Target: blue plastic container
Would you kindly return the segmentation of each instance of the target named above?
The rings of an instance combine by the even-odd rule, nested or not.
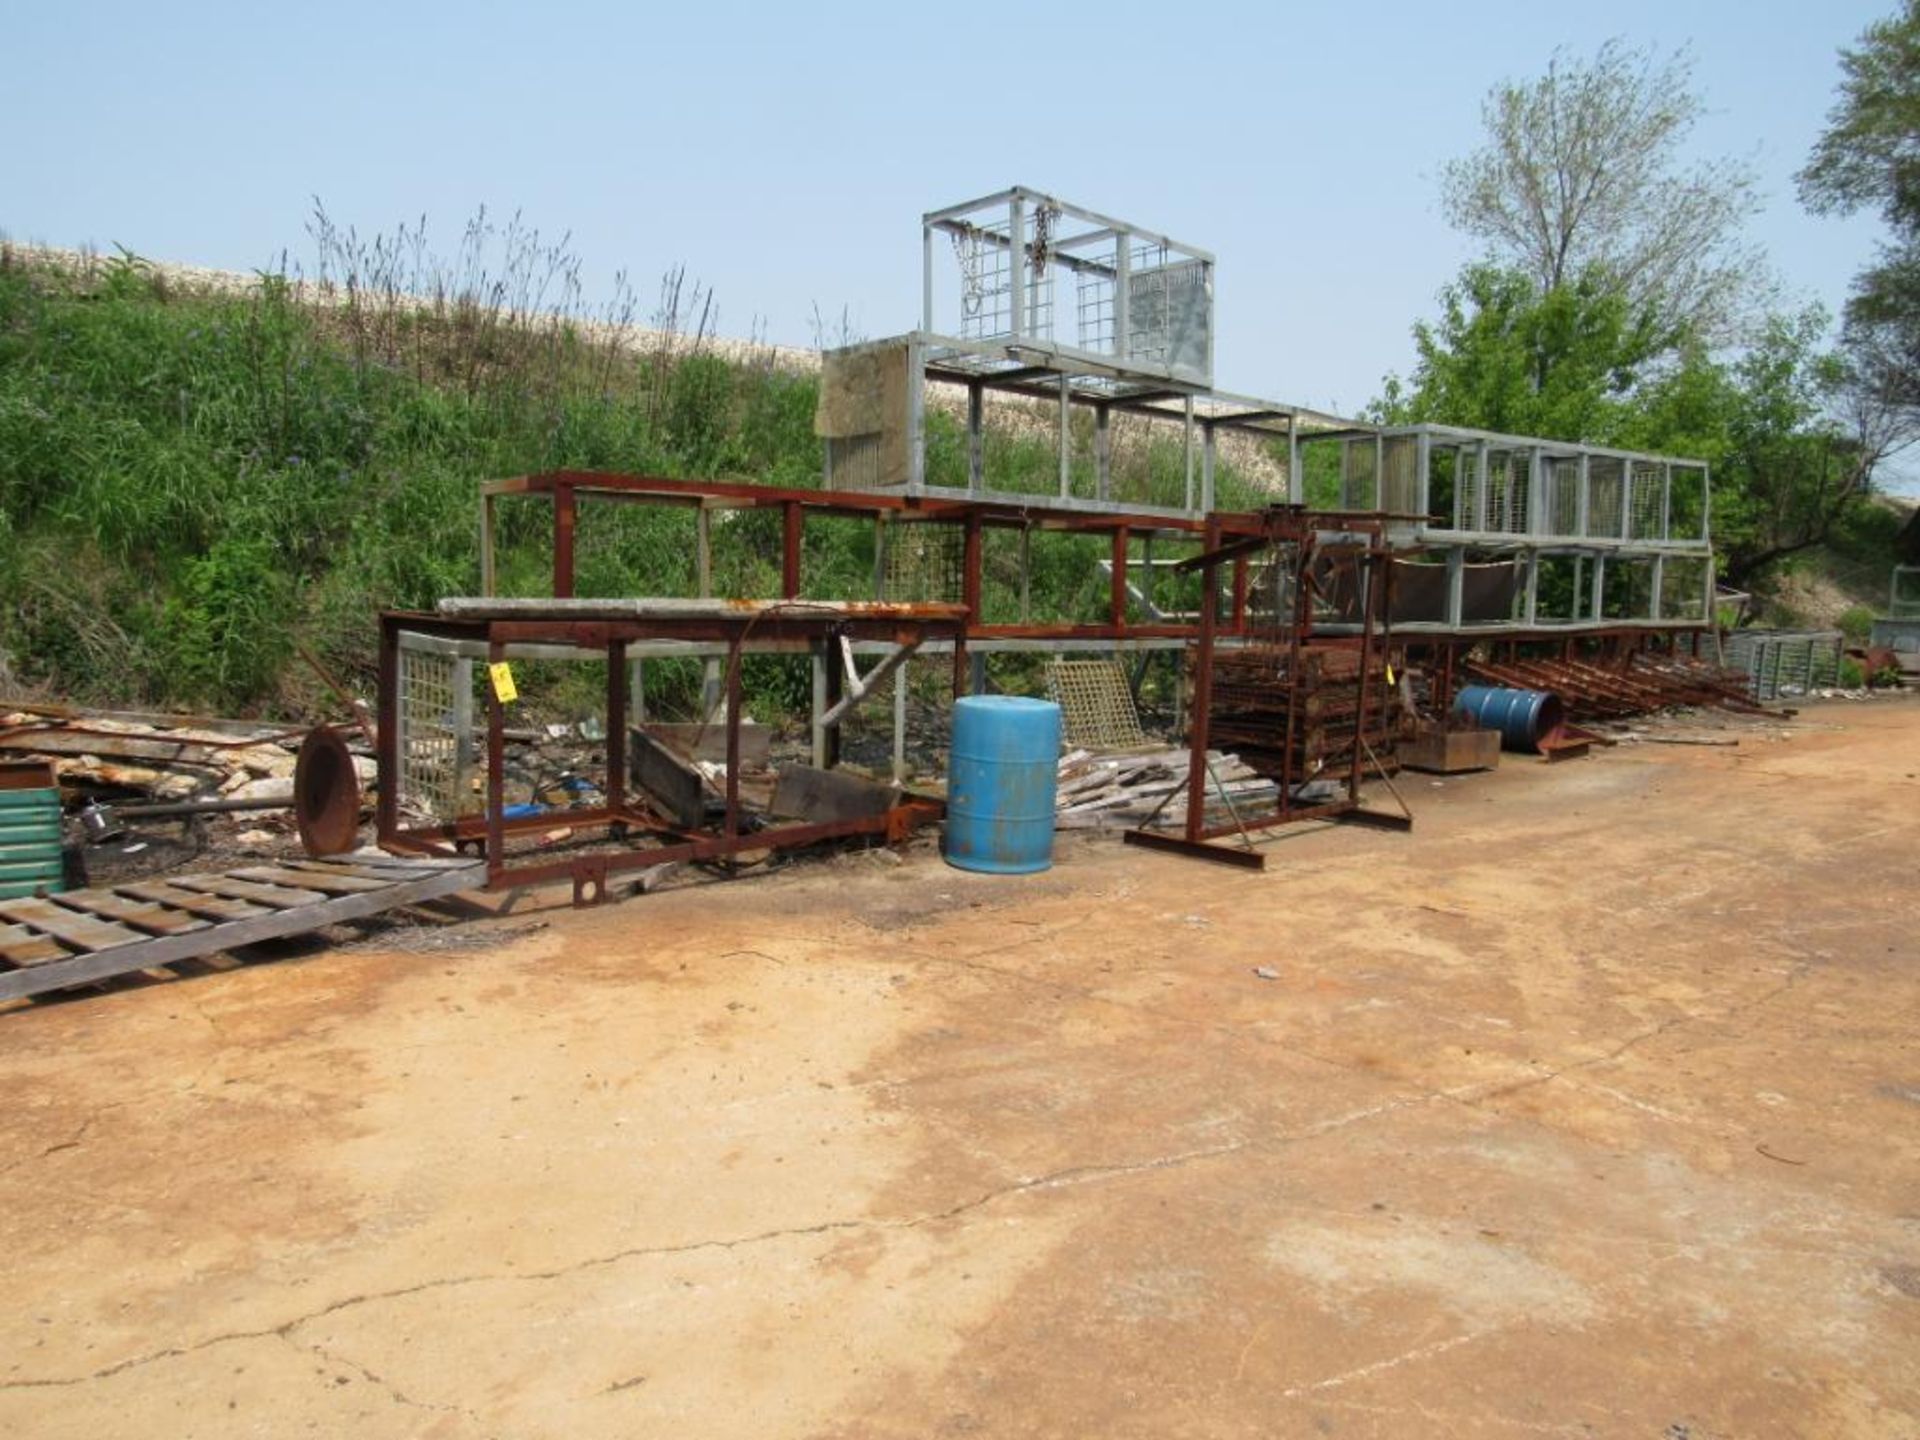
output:
[[[1051,864],[1061,726],[1060,706],[1051,702],[1011,696],[965,696],[954,703],[944,853],[949,864],[971,871],[1011,874],[1045,871]]]
[[[28,896],[41,892],[56,892],[65,888],[62,840],[60,830],[61,808],[59,790],[50,788],[0,791],[0,898]]]
[[[1541,740],[1562,722],[1562,710],[1557,697],[1548,692],[1474,685],[1463,687],[1455,697],[1454,712],[1469,716],[1481,727],[1500,731],[1503,749],[1525,753],[1537,751]]]

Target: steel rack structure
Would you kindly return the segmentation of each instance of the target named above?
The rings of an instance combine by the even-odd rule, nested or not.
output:
[[[1029,188],[1018,186],[922,216],[922,313],[920,327],[907,334],[828,351],[823,358],[823,395],[815,426],[825,444],[826,484],[832,488],[966,499],[1048,503],[1057,507],[1194,517],[1216,510],[1215,475],[1220,439],[1236,435],[1286,454],[1303,434],[1353,428],[1357,422],[1289,404],[1213,390],[1214,256],[1197,246]],[[1050,411],[1057,465],[1050,474],[1017,477],[1018,489],[989,481],[986,420],[991,407],[1020,406],[1029,429],[1039,411]],[[1178,479],[1126,493],[1115,472],[1115,423],[1125,416],[1180,435]],[[942,414],[960,443],[939,444]]]
[[[891,605],[808,601],[475,599],[445,599],[435,614],[388,612],[381,616],[376,833],[379,846],[393,852],[451,858],[477,848],[484,854],[486,887],[492,891],[568,879],[576,907],[610,899],[609,882],[617,873],[677,862],[726,860],[744,852],[787,849],[863,835],[894,841],[944,813],[942,804],[905,795],[882,813],[811,823],[749,827],[741,804],[741,656],[750,643],[758,652],[809,651],[838,636],[878,644],[902,657],[932,638],[958,639],[965,611],[946,605]],[[509,816],[505,788],[506,707],[497,683],[486,686],[486,790],[480,814],[465,813],[458,785],[419,783],[424,751],[438,779],[453,762],[452,729],[466,730],[455,686],[436,686],[418,703],[421,655],[502,663],[515,653],[604,660],[607,671],[603,803],[553,814]],[[718,828],[693,827],[664,814],[628,782],[626,658],[630,647],[662,641],[721,646],[726,659],[724,815]],[[558,822],[575,832],[597,830],[619,845],[542,860],[513,855],[508,842],[552,829]]]
[[[1306,487],[1331,492],[1345,509],[1375,508],[1407,518],[1393,530],[1396,547],[1416,552],[1399,561],[1393,624],[1402,636],[1539,637],[1577,633],[1679,632],[1705,630],[1713,624],[1714,575],[1709,467],[1699,461],[1447,426],[1424,424],[1318,433],[1303,439],[1300,458]]]
[[[1317,512],[1287,504],[1264,512],[1261,533],[1230,540],[1214,529],[1205,552],[1185,563],[1205,575],[1199,631],[1192,654],[1193,700],[1188,732],[1189,760],[1182,825],[1178,834],[1153,828],[1159,813],[1123,835],[1126,843],[1256,869],[1265,868],[1265,854],[1254,847],[1255,833],[1307,820],[1348,820],[1400,830],[1411,829],[1412,815],[1368,809],[1361,788],[1370,773],[1387,780],[1387,768],[1369,742],[1388,703],[1391,643],[1389,595],[1393,581],[1390,517],[1378,512]],[[1223,566],[1251,560],[1258,566],[1262,594],[1253,645],[1233,653],[1251,681],[1231,705],[1223,706],[1217,690],[1220,628],[1215,576]],[[1209,817],[1207,799],[1214,786],[1207,756],[1216,732],[1232,728],[1277,758],[1260,767],[1278,783],[1272,809],[1245,813],[1223,794],[1229,818]],[[1322,636],[1317,625],[1332,587],[1342,584],[1358,597],[1358,630],[1334,637]],[[1303,762],[1309,733],[1324,725],[1346,730],[1342,763],[1331,771]],[[1337,777],[1340,794],[1309,798],[1309,784]],[[1264,715],[1249,726],[1249,703]],[[1317,682],[1328,669],[1336,673],[1331,685]],[[1239,839],[1237,848],[1213,843],[1229,837]]]
[[[1258,534],[1263,521],[1255,511],[1202,517],[1127,509],[1090,510],[1031,500],[962,500],[879,492],[819,490],[581,471],[558,471],[481,484],[481,591],[488,596],[496,590],[499,505],[518,498],[551,506],[552,556],[550,594],[562,600],[576,593],[576,547],[583,506],[640,503],[686,509],[693,512],[696,586],[706,597],[712,590],[712,543],[717,517],[733,511],[776,511],[781,517],[779,597],[798,600],[805,586],[804,560],[809,524],[854,518],[875,526],[877,563],[873,599],[890,602],[884,559],[890,549],[922,535],[946,536],[958,558],[950,592],[926,598],[962,606],[967,618],[958,635],[928,639],[914,658],[949,654],[970,692],[984,689],[986,656],[995,653],[1095,653],[1135,655],[1182,651],[1199,633],[1197,618],[1161,617],[1146,604],[1137,578],[1159,573],[1174,546],[1194,547],[1213,527],[1226,536]],[[1106,612],[1097,624],[1034,620],[998,624],[985,618],[986,540],[996,530],[1028,537],[1039,531],[1087,536],[1103,552]],[[813,763],[831,768],[838,754],[838,720],[829,721],[848,688],[847,668],[824,644],[813,653]],[[722,647],[663,637],[628,647],[633,714],[640,713],[646,660],[692,655],[709,661],[715,684]],[[1230,566],[1221,625],[1223,645],[1248,625],[1248,571],[1244,562]],[[895,670],[894,745],[897,780],[904,769],[905,664]],[[848,647],[855,655],[880,653],[856,640]],[[1020,586],[1027,585],[1022,543]],[[514,655],[544,658],[522,646]]]

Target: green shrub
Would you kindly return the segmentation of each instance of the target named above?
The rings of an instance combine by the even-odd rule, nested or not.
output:
[[[1839,663],[1837,675],[1837,684],[1840,689],[1860,689],[1866,684],[1865,671],[1860,663],[1850,657],[1843,657]]]
[[[1869,606],[1857,605],[1846,609],[1838,618],[1837,625],[1849,642],[1857,644],[1866,643],[1877,615]]]
[[[291,648],[287,622],[292,590],[275,548],[263,540],[226,536],[204,555],[185,562],[177,589],[165,606],[163,635],[171,693],[186,701],[230,708],[254,703],[269,690]]]

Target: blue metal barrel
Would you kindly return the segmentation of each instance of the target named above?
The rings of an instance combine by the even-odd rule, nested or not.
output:
[[[1028,873],[1047,869],[1051,862],[1061,725],[1060,706],[1051,702],[1012,696],[967,696],[954,702],[944,852],[947,861],[958,868],[993,873]]]
[[[0,790],[0,898],[32,895],[40,891],[55,892],[64,888],[60,798],[58,789]]]
[[[1543,738],[1561,723],[1562,711],[1557,697],[1548,692],[1473,685],[1463,687],[1456,696],[1453,707],[1455,713],[1469,716],[1479,727],[1495,729],[1501,733],[1503,748],[1511,751],[1534,752]]]

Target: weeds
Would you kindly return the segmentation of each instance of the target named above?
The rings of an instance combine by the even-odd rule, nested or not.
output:
[[[681,266],[663,276],[648,332],[632,329],[639,303],[624,275],[593,305],[567,236],[550,241],[516,215],[501,225],[482,211],[462,230],[451,259],[438,258],[424,219],[372,237],[339,225],[315,202],[310,273],[286,259],[235,288],[170,277],[129,252],[59,264],[0,248],[0,679],[89,702],[297,714],[307,689],[295,656],[302,645],[371,689],[377,611],[478,590],[478,479],[565,467],[745,479],[801,488],[820,484],[820,447],[811,430],[818,384],[766,345],[719,342],[716,298]],[[583,510],[576,558],[582,595],[691,591],[692,524],[686,511],[604,504]],[[768,510],[715,516],[715,590],[736,595],[778,592],[779,516]],[[552,522],[542,506],[524,501],[499,507],[497,574],[504,593],[537,593],[547,583]],[[808,528],[809,595],[869,594],[876,560],[871,526]],[[1106,590],[1061,536],[1033,539],[1035,613],[1096,616]],[[1115,495],[1177,502],[1184,480],[1181,450],[1115,425]],[[1051,436],[995,425],[986,450],[992,483],[1017,489],[1022,472],[1052,473]],[[804,702],[802,666],[754,663],[744,673],[750,705],[773,716]],[[698,667],[650,666],[649,704],[670,713],[695,707]],[[947,417],[935,414],[931,443],[948,464],[965,458]],[[1252,489],[1224,465],[1217,480],[1223,504]],[[836,332],[816,313],[822,341],[855,339],[844,311]]]

